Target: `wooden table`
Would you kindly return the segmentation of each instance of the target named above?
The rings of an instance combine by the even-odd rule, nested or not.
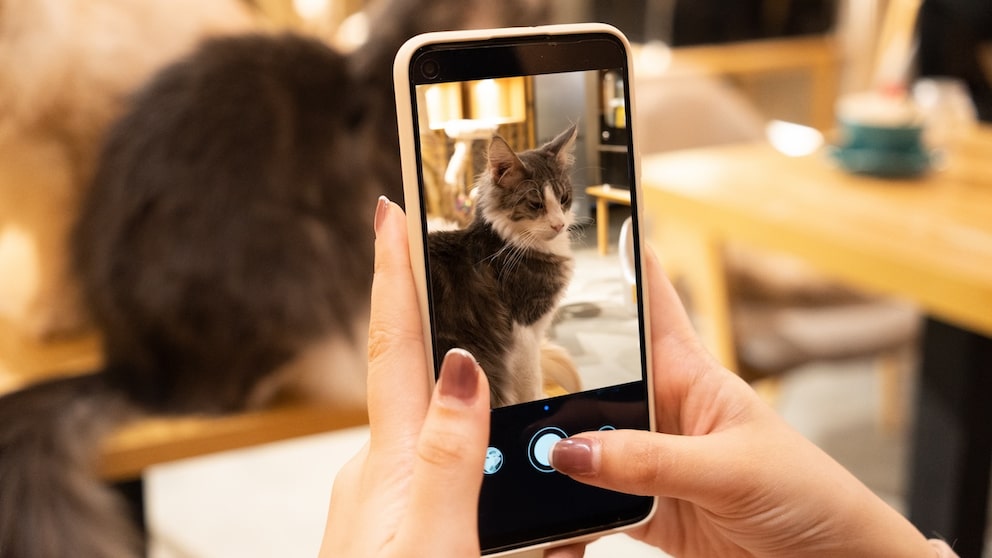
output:
[[[980,555],[985,524],[992,444],[992,128],[982,127],[963,141],[946,168],[913,180],[887,180],[851,175],[835,167],[823,152],[792,159],[761,143],[698,149],[643,158],[644,200],[663,258],[668,247],[692,255],[679,261],[710,322],[703,333],[718,356],[733,365],[733,343],[721,250],[727,238],[795,255],[830,275],[873,292],[904,297],[916,302],[929,315],[925,332],[914,429],[909,492],[910,517],[927,535],[937,534],[958,542],[956,548],[962,557]]]
[[[609,250],[609,203],[617,203],[630,206],[631,202],[630,192],[628,188],[605,185],[590,186],[586,188],[586,194],[594,198],[596,202],[597,246],[600,255],[606,255]]]

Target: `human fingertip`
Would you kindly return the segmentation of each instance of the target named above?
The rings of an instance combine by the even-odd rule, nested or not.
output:
[[[378,199],[374,219],[374,232],[378,235],[379,232],[388,212],[389,207],[391,203],[385,195],[381,195]]]
[[[462,349],[455,348],[448,351],[442,363],[438,389],[440,396],[447,398],[453,398],[464,403],[471,403],[476,399],[479,389],[479,374],[478,365],[475,359],[469,352]]]
[[[549,456],[550,463],[553,468],[561,473],[571,476],[587,476],[595,474],[599,467],[601,445],[600,441],[593,438],[573,437],[559,441],[553,446]]]

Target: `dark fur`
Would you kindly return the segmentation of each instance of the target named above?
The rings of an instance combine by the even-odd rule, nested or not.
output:
[[[518,371],[510,369],[507,355],[514,350],[513,326],[531,326],[554,311],[571,277],[571,259],[565,256],[534,249],[514,247],[494,229],[494,224],[484,216],[488,209],[510,221],[541,218],[547,211],[539,187],[548,182],[566,211],[570,209],[572,189],[568,174],[569,165],[561,165],[559,152],[574,131],[573,127],[545,146],[517,154],[517,161],[493,157],[493,149],[509,149],[500,137],[494,138],[487,170],[478,182],[478,203],[472,222],[463,230],[431,232],[428,236],[429,255],[436,344],[438,363],[451,348],[460,347],[472,353],[489,377],[492,405],[496,407],[520,402],[515,384]]]
[[[91,476],[93,451],[102,436],[129,414],[124,397],[110,392],[100,376],[84,376],[35,385],[3,399],[0,405],[0,556],[7,558],[47,558],[90,557],[125,558],[139,555],[141,542],[125,512],[124,503]]]
[[[96,321],[107,336],[108,380],[146,407],[164,410],[227,411],[241,409],[258,380],[330,331],[347,331],[351,321],[368,303],[361,297],[340,294],[368,292],[372,247],[368,216],[358,208],[369,208],[382,185],[370,182],[364,172],[368,151],[357,138],[362,115],[356,91],[350,88],[343,57],[315,42],[288,35],[281,37],[243,37],[209,41],[196,56],[165,70],[135,100],[135,108],[113,128],[75,236],[76,265]]]
[[[105,338],[106,369],[82,379],[48,383],[0,398],[0,558],[122,558],[140,555],[140,540],[122,513],[119,500],[92,476],[92,461],[102,435],[143,412],[225,412],[243,409],[260,384],[311,344],[330,335],[347,336],[366,319],[372,264],[372,220],[375,196],[384,193],[397,201],[402,200],[391,76],[392,58],[402,41],[417,32],[485,25],[534,23],[532,11],[488,3],[393,0],[381,9],[369,44],[346,58],[316,42],[291,36],[228,38],[209,42],[190,57],[164,70],[134,97],[127,113],[110,131],[72,243],[84,295]],[[478,21],[480,13],[497,17]]]

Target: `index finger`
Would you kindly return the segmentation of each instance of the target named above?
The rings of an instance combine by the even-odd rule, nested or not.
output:
[[[369,332],[368,406],[371,434],[371,444],[375,445],[396,440],[415,440],[427,410],[430,396],[430,387],[418,301],[408,250],[405,216],[402,209],[384,197],[380,197],[377,205],[375,221],[375,256]]]

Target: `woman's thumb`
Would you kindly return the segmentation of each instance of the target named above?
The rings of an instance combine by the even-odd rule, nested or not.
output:
[[[487,378],[471,354],[459,349],[454,349],[445,356],[440,376],[418,439],[412,490],[412,509],[429,509],[433,511],[420,528],[427,530],[439,529],[438,536],[443,538],[443,532],[467,518],[471,519],[469,526],[474,528],[477,515],[478,495],[481,488],[484,463],[489,434],[490,399]],[[465,494],[474,494],[474,498],[467,498]]]

